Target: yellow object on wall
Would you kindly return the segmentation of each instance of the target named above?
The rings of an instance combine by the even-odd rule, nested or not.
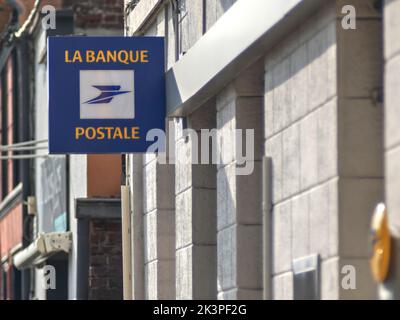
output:
[[[391,238],[388,223],[386,208],[384,204],[381,203],[377,205],[372,218],[371,228],[373,239],[373,255],[370,261],[371,270],[374,278],[377,282],[383,282],[387,277],[389,269],[389,265],[391,252]]]

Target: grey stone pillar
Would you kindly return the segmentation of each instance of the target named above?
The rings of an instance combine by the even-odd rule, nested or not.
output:
[[[262,299],[262,293],[262,190],[262,176],[261,172],[263,148],[263,93],[263,68],[257,63],[235,80],[217,96],[217,113],[218,149],[222,162],[218,165],[217,176],[217,218],[218,280],[218,299]],[[255,129],[255,152],[253,161],[254,169],[250,175],[237,175],[237,154],[245,150],[247,146],[243,140],[243,147],[240,151],[235,131],[237,129]]]
[[[201,164],[201,144],[208,144],[211,156],[212,137],[207,141],[202,141],[201,129],[215,129],[215,103],[213,99],[185,119],[187,126],[195,136],[185,129],[185,124],[182,118],[176,121],[176,184],[175,188],[176,198],[176,275],[176,295],[177,299],[216,299],[217,294],[216,275],[216,166],[209,161],[209,164]],[[216,133],[214,133],[214,144],[216,137]]]
[[[380,287],[380,297],[383,299],[400,299],[400,265],[399,261],[400,253],[400,198],[399,194],[400,186],[400,132],[399,128],[400,116],[399,108],[400,94],[400,42],[399,38],[400,26],[400,0],[386,0],[384,8],[384,23],[385,73],[385,172],[385,194],[387,209],[389,216],[389,222],[393,238],[391,262],[388,280]]]

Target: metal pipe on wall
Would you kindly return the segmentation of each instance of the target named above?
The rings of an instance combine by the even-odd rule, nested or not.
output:
[[[19,92],[15,91],[15,97],[18,119],[16,119],[19,124],[18,128],[17,139],[20,141],[29,141],[31,137],[29,117],[31,112],[30,107],[30,68],[23,68],[24,63],[29,62],[31,58],[29,54],[29,47],[27,42],[22,41],[18,43],[15,53],[15,71],[18,74],[15,85]],[[30,196],[33,191],[32,184],[32,173],[30,169],[31,164],[29,158],[24,159],[22,158],[19,167],[19,178],[23,183],[23,199],[24,201]],[[22,242],[24,248],[30,245],[33,236],[32,233],[32,219],[27,211],[27,207],[23,205],[23,226],[22,224],[23,236]],[[21,270],[21,298],[24,300],[30,300],[32,292],[31,270]],[[22,155],[18,157],[23,157]]]

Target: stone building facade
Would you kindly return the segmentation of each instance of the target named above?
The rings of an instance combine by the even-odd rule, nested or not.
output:
[[[374,101],[372,93],[382,86],[382,59],[381,16],[366,3],[355,3],[358,15],[357,30],[342,29],[340,12],[342,6],[340,2],[328,4],[305,22],[300,30],[294,34],[266,58],[265,135],[265,154],[272,157],[273,169],[273,276],[273,290],[277,297],[292,298],[292,260],[316,253],[321,257],[321,298],[376,298],[376,290],[369,274],[370,245],[368,241],[370,217],[375,204],[383,200],[382,127],[382,107],[378,101]],[[357,271],[358,288],[354,290],[343,290],[340,286],[341,268],[345,265],[354,265]]]
[[[163,155],[128,156],[127,181],[131,188],[134,247],[133,254],[133,298],[223,299],[298,299],[300,293],[311,289],[315,297],[323,299],[364,299],[384,297],[382,291],[394,292],[391,284],[379,286],[372,280],[369,264],[371,253],[370,223],[373,210],[378,203],[387,202],[391,223],[396,230],[397,179],[396,142],[397,52],[399,1],[279,1],[179,1],[143,1],[129,12],[126,21],[127,36],[150,35],[165,36],[166,47],[167,101],[167,126],[172,137],[168,144],[169,156],[174,154],[173,164],[161,164],[159,160]],[[190,161],[202,138],[195,139],[184,129],[212,129],[216,131],[215,144],[223,162],[204,165]],[[238,175],[238,157],[242,148],[234,129],[254,129],[255,144],[252,175]],[[305,288],[298,276],[297,266],[310,260],[317,256],[316,288]],[[348,11],[343,11],[347,4],[357,9],[356,30],[348,29],[343,23]],[[348,265],[356,271],[356,288],[349,289],[341,284]],[[271,162],[267,187],[262,182],[267,167],[262,165],[267,157]],[[267,223],[262,219],[265,206],[269,210]],[[263,234],[271,241],[263,243]]]
[[[400,9],[400,1],[396,0],[386,0],[384,12],[384,34],[385,44],[384,48],[385,88],[384,92],[385,106],[384,134],[385,136],[384,154],[385,162],[385,198],[387,206],[391,231],[393,238],[393,257],[391,266],[392,272],[387,283],[383,284],[380,291],[383,298],[399,298],[400,289],[399,274],[399,264],[398,260],[399,254],[400,220],[400,213],[399,215],[400,204],[398,192],[400,186],[399,163],[399,150],[400,135],[398,125],[398,121],[400,116],[398,104],[399,95],[398,90],[400,83],[400,79],[398,73],[400,69],[400,41],[398,35],[400,27],[399,21]]]
[[[400,78],[400,0],[84,0],[44,1],[57,6],[59,22],[71,19],[74,30],[63,34],[146,36],[164,36],[167,103],[167,130],[166,153],[117,155],[70,155],[62,158],[65,164],[65,232],[71,232],[71,247],[68,254],[53,262],[62,267],[63,299],[121,299],[123,292],[123,262],[120,183],[126,184],[130,191],[131,278],[124,285],[132,288],[132,299],[391,299],[400,296],[399,238],[400,132],[397,125]],[[23,269],[22,274],[13,266],[15,255],[24,251],[40,232],[51,233],[41,199],[46,192],[46,163],[40,158],[32,161],[33,175],[27,180],[14,179],[10,171],[16,160],[4,161],[1,173],[3,201],[0,205],[0,244],[2,255],[1,299],[57,299],[40,286],[44,271],[36,265]],[[31,118],[35,125],[29,139],[47,140],[46,58],[46,37],[37,20],[30,36],[19,43],[32,45],[33,106],[20,99],[36,112]],[[370,226],[373,210],[381,201],[387,205],[393,247],[388,279],[379,285],[372,280],[369,262],[372,247]],[[23,204],[31,194],[38,198],[38,215],[31,219],[31,240],[22,242],[22,225],[28,210]],[[3,79],[3,94],[16,91],[5,84],[14,82]],[[12,79],[12,73],[6,63],[2,72]],[[25,17],[32,8],[28,5],[19,18]],[[249,154],[253,156],[243,165],[243,157]],[[21,216],[13,222],[6,217]],[[209,155],[206,146],[217,153]],[[32,184],[31,192],[22,188]]]

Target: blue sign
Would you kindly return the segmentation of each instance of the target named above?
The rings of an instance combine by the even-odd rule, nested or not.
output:
[[[48,37],[48,90],[49,112],[49,150],[50,154],[83,153],[120,153],[145,152],[155,141],[146,141],[146,134],[153,129],[165,130],[164,38],[158,37],[88,37],[68,36],[66,37]]]

